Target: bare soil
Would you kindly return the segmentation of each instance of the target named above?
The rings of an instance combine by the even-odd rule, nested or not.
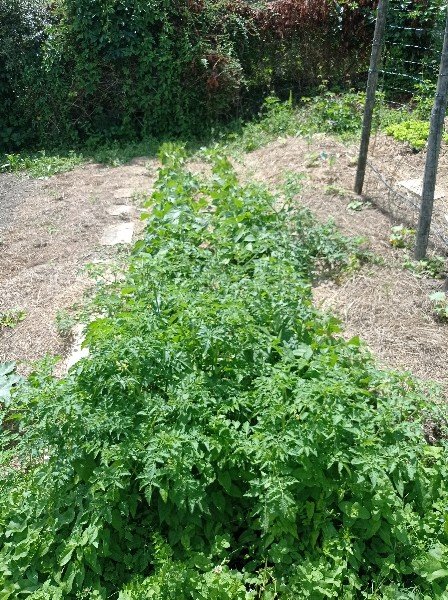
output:
[[[117,248],[104,248],[98,243],[105,228],[121,218],[130,218],[110,215],[108,211],[113,204],[131,204],[133,200],[124,198],[133,191],[149,191],[154,177],[148,169],[146,159],[138,159],[128,165],[115,168],[106,168],[93,163],[47,179],[35,180],[6,174],[0,175],[0,313],[20,309],[25,311],[25,319],[12,328],[0,327],[0,361],[15,360],[21,362],[20,370],[27,373],[29,362],[43,358],[46,354],[61,355],[65,353],[67,342],[58,333],[55,321],[58,311],[69,308],[75,303],[81,301],[91,282],[83,270],[86,264],[114,254]]]

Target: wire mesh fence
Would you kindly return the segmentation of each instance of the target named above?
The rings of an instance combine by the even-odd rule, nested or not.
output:
[[[390,0],[384,42],[382,63],[379,75],[379,96],[374,115],[375,132],[370,143],[364,187],[364,193],[380,208],[388,213],[395,222],[416,228],[418,221],[426,156],[426,149],[417,152],[404,144],[400,144],[381,132],[390,113],[387,109],[393,107],[402,120],[415,119],[409,110],[416,95],[429,111],[433,100],[438,74],[443,41],[446,12],[442,11],[426,26],[413,24],[412,3],[399,0]],[[443,144],[440,154],[430,239],[430,244],[440,251],[448,252],[448,145]],[[429,114],[420,117],[417,110],[417,117],[429,124]]]

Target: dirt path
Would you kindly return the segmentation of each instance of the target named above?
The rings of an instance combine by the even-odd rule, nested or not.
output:
[[[101,238],[107,227],[130,220],[138,224],[138,211],[120,215],[120,206],[136,204],[132,198],[133,192],[148,191],[153,183],[153,173],[148,170],[146,158],[121,167],[107,168],[92,164],[45,180],[32,180],[9,175],[0,175],[0,315],[22,310],[25,319],[12,328],[0,327],[0,361],[15,360],[22,362],[21,369],[26,372],[27,366],[24,362],[40,359],[47,354],[64,354],[67,343],[58,333],[55,321],[58,312],[80,301],[90,282],[82,270],[87,263],[97,260],[106,260],[116,252],[116,248],[101,245]]]
[[[248,155],[239,170],[246,175],[265,182],[271,187],[278,187],[284,179],[284,174],[289,171],[305,173],[304,188],[298,200],[311,209],[318,218],[325,220],[331,217],[346,235],[366,237],[371,249],[384,260],[382,265],[367,265],[341,284],[325,283],[314,289],[314,297],[317,304],[336,313],[343,321],[347,338],[359,334],[384,366],[412,371],[418,377],[439,381],[448,392],[448,325],[437,322],[432,313],[428,296],[441,288],[443,282],[426,278],[420,279],[402,266],[409,253],[393,249],[389,242],[391,226],[395,223],[389,217],[373,207],[355,211],[348,208],[351,202],[357,199],[351,192],[355,174],[354,158],[356,150],[325,136],[315,136],[311,142],[298,138],[277,141]],[[391,147],[391,156],[383,157],[387,162],[398,149]]]

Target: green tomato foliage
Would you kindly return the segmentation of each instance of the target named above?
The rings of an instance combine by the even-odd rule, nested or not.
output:
[[[381,593],[383,598],[445,597],[448,582],[447,449],[442,432],[434,446],[425,441],[422,423],[429,418],[443,431],[443,423],[412,378],[379,370],[357,338],[344,342],[336,319],[315,310],[311,298],[311,281],[327,272],[350,267],[359,248],[329,225],[317,224],[306,210],[281,208],[281,201],[257,185],[240,184],[226,157],[214,155],[211,176],[194,176],[185,169],[182,151],[165,145],[159,178],[148,206],[145,237],[136,243],[125,278],[100,290],[93,305],[98,318],[88,325],[86,342],[91,352],[60,381],[51,376],[49,364],[13,388],[4,421],[3,445],[14,459],[4,464],[0,495],[0,599],[118,598],[122,600],[159,599],[362,598]]]

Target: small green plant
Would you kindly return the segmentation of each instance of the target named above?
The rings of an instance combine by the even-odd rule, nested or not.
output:
[[[73,328],[77,321],[76,317],[73,313],[63,309],[60,309],[56,314],[56,327],[58,332],[61,337],[65,338],[69,337]]]
[[[436,292],[430,295],[430,299],[432,306],[434,312],[439,319],[444,322],[448,322],[448,297],[445,292],[439,291],[441,292]]]
[[[412,245],[414,238],[415,234],[415,230],[408,228],[403,225],[400,225],[391,227],[391,233],[389,239],[390,245],[395,248],[408,248]]]
[[[403,264],[404,267],[414,273],[417,277],[421,277],[442,278],[446,271],[446,259],[441,256],[432,256],[424,260],[418,261],[407,259]]]
[[[11,309],[0,313],[0,328],[14,328],[21,322],[26,318],[26,311],[22,309]]]
[[[358,212],[371,207],[371,203],[367,201],[357,200],[352,200],[347,206],[348,211]]]
[[[338,196],[342,198],[346,196],[347,194],[346,190],[345,190],[339,186],[333,184],[325,185],[324,191],[325,195]]]
[[[411,148],[416,151],[422,150],[426,145],[429,135],[429,120],[424,121],[416,119],[412,119],[390,125],[384,129],[386,134],[391,136],[396,140],[408,143]],[[448,136],[444,134],[443,138],[445,142],[448,140]]]
[[[305,167],[308,168],[316,168],[320,166],[320,158],[321,160],[320,154],[316,152],[313,152],[306,155]]]
[[[287,200],[292,200],[296,196],[302,192],[303,188],[303,183],[307,176],[303,173],[298,173],[294,171],[287,171],[284,175],[284,179],[282,187],[283,194],[284,194]]]

